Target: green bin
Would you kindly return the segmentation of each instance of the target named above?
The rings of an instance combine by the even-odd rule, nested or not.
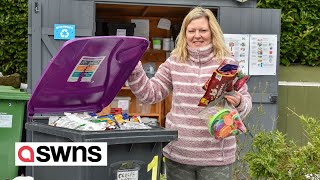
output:
[[[21,91],[10,86],[0,86],[0,168],[0,180],[8,179],[12,179],[17,176],[18,172],[18,167],[15,166],[15,142],[20,142],[22,137],[23,125],[24,120],[25,116],[25,106],[27,101],[29,100],[30,94]]]

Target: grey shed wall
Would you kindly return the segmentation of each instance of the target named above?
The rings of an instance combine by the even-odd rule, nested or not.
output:
[[[247,0],[247,1],[243,3],[239,2],[236,0],[161,0],[161,2],[158,0],[148,0],[144,1],[138,0],[117,0],[113,1],[107,0],[97,0],[96,3],[104,3],[131,4],[152,5],[158,5],[179,6],[197,6],[218,7],[240,7],[255,8],[257,0]]]
[[[222,28],[224,33],[228,34],[277,34],[277,47],[278,52],[277,57],[278,63],[280,58],[280,50],[281,12],[280,10],[270,9],[242,8],[220,7],[220,24]],[[253,109],[251,115],[247,118],[247,123],[253,123],[260,121],[263,129],[267,129],[270,130],[276,128],[277,110],[278,82],[278,75],[276,76],[251,76],[248,83],[250,94],[252,95],[253,103]],[[277,73],[279,66],[279,62],[277,65]]]
[[[189,6],[191,7],[199,5],[206,7],[218,8],[218,19],[225,34],[278,34],[278,59],[279,61],[280,18],[280,10],[266,9],[261,9],[253,8],[257,5],[255,0],[249,0],[244,3],[240,3],[234,0],[174,0],[162,0],[160,4],[158,0],[141,1],[135,0],[124,0],[108,1],[102,0],[98,1],[86,0],[29,0],[29,12],[28,35],[29,39],[28,58],[28,79],[29,91],[31,92],[49,62],[64,42],[65,41],[58,41],[53,39],[53,24],[76,24],[76,36],[93,36],[95,33],[95,3],[111,3],[139,5],[157,5],[180,6]],[[248,122],[262,121],[263,127],[267,129],[274,129],[274,123],[271,119],[276,119],[277,113],[277,106],[276,101],[278,93],[278,83],[277,76],[252,76],[248,84],[253,97],[254,107],[251,115],[248,119]]]
[[[146,1],[138,0],[117,0],[113,1],[105,0],[96,1],[92,0],[29,0],[28,3],[29,8],[28,19],[28,60],[28,91],[31,92],[47,65],[64,41],[58,41],[53,39],[53,24],[76,24],[76,37],[87,36],[93,36],[95,33],[95,3],[110,3],[140,5],[147,5],[188,6],[192,7],[196,6],[213,7],[229,7],[254,8],[256,5],[256,0],[249,0],[244,3],[241,3],[235,0],[173,0],[162,0],[160,4],[158,0],[150,0]]]
[[[88,36],[93,36],[95,31],[95,10],[94,1],[61,0],[29,0],[28,29],[28,91],[31,92],[45,69],[48,63],[65,41],[53,40],[53,28],[54,24],[76,24],[76,29],[77,37]]]
[[[244,156],[251,146],[252,136],[262,130],[268,131],[273,130],[277,127],[278,109],[278,78],[280,55],[280,43],[281,21],[281,10],[271,9],[243,8],[221,7],[219,15],[220,24],[224,33],[229,34],[277,34],[277,62],[278,60],[277,69],[277,76],[251,76],[248,83],[249,89],[253,102],[253,106],[252,110],[244,122],[249,131],[245,136],[239,136],[237,156],[241,157]],[[236,176],[247,178],[249,170],[242,161],[237,161],[235,164],[235,168],[239,171]]]

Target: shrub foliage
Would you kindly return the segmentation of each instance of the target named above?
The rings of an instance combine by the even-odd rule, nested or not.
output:
[[[281,37],[280,48],[281,46],[280,54],[281,64],[288,66],[292,63],[295,63],[313,66],[320,65],[320,10],[320,0],[309,0],[305,1],[297,0],[259,0],[257,4],[258,8],[268,8],[281,9]]]
[[[304,133],[308,139],[308,143],[304,146],[298,146],[293,141],[287,142],[285,140],[285,135],[278,131],[265,132],[261,132],[254,137],[251,146],[250,151],[244,156],[249,166],[250,170],[249,172],[252,178],[257,179],[287,180],[288,179],[306,179],[308,176],[312,179],[319,179],[320,177],[319,171],[320,167],[320,120],[314,118],[296,114],[299,118],[305,132]]]
[[[19,73],[21,76],[23,81],[25,82],[27,78],[27,54],[28,42],[27,37],[28,15],[28,0],[1,0],[0,3],[0,71],[5,75],[9,75],[15,73]]]

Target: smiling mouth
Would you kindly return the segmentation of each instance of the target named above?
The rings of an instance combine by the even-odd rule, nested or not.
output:
[[[197,44],[202,44],[204,42],[202,41],[195,41],[192,43]]]

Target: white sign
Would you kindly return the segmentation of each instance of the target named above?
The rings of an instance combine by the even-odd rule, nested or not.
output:
[[[251,75],[276,75],[277,57],[277,35],[250,35],[250,53],[249,74]]]
[[[127,100],[118,100],[118,107],[122,108],[122,110],[128,110],[129,108],[129,101]]]
[[[170,30],[171,25],[171,21],[169,19],[161,18],[158,23],[157,28],[163,29]]]
[[[149,19],[131,19],[131,23],[135,23],[136,25],[136,27],[134,29],[134,36],[143,37],[147,39],[149,39]]]
[[[31,142],[24,142],[22,143],[15,143],[15,165],[18,166],[107,166],[107,142],[100,143],[94,142]]]
[[[238,61],[239,61],[239,65],[243,73],[248,75],[249,73],[249,35],[247,34],[224,34],[225,43],[231,52],[232,57],[236,58],[234,59]]]
[[[117,29],[116,36],[126,36],[126,29]]]
[[[139,174],[138,175],[138,170],[134,170],[136,171],[118,171],[117,174],[117,180],[138,180]]]
[[[12,128],[12,123],[13,115],[8,115],[0,114],[0,128]]]

